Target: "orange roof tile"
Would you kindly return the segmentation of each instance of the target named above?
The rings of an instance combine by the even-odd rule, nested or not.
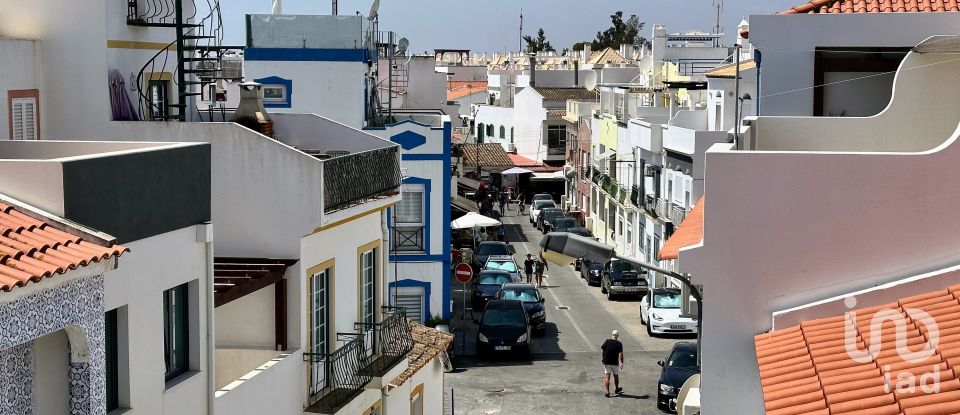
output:
[[[477,93],[487,91],[487,81],[448,81],[447,86],[447,100],[450,101],[454,100]]]
[[[960,286],[953,286],[947,289],[901,299],[897,302],[854,310],[852,314],[803,322],[799,325],[755,336],[754,340],[765,407],[767,414],[797,414],[813,412],[835,414],[898,414],[909,415],[932,414],[951,414],[960,412],[960,358]],[[919,380],[921,375],[939,372],[938,390],[917,387],[912,390],[897,389],[898,376],[912,376]],[[867,363],[856,362],[847,351],[848,329],[850,338],[860,351],[866,351],[875,342],[881,344],[878,354]],[[897,336],[905,333],[907,347],[913,352],[921,351],[925,345],[937,343],[932,355],[923,359],[917,355],[902,357],[896,348]],[[921,309],[930,315],[938,328],[938,337],[934,340],[923,321],[911,319],[908,309]],[[872,327],[871,322],[875,314],[882,311],[891,314],[906,323],[900,330],[890,319],[878,327]]]
[[[703,238],[703,227],[704,197],[701,197],[690,211],[674,233],[664,244],[661,248],[658,254],[661,260],[678,259],[680,249],[700,243]]]
[[[511,153],[507,153],[507,155],[510,159],[515,167],[521,167],[536,172],[554,172],[562,170],[561,168],[557,167],[546,166],[541,163],[518,154]]]
[[[86,241],[77,236],[60,230],[43,221],[36,219],[21,212],[8,205],[0,203],[0,290],[9,291],[15,287],[24,286],[30,281],[37,282],[43,279],[119,255],[130,250],[120,245],[109,247]]]
[[[410,321],[409,324],[413,343],[413,347],[408,356],[408,367],[399,375],[387,384],[392,387],[399,387],[429,363],[432,359],[445,352],[454,338],[452,334],[444,332]]]
[[[804,4],[793,7],[780,13],[781,14],[852,13],[874,13],[897,12],[935,12],[960,11],[957,0],[812,0]]]

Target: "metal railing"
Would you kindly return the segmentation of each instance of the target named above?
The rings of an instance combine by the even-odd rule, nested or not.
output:
[[[359,204],[377,198],[398,193],[401,182],[401,175],[398,158],[398,150],[396,146],[355,153],[324,160],[324,211],[327,213]]]
[[[665,220],[671,220],[670,216],[671,212],[671,204],[665,199],[657,199],[656,210],[656,215],[661,218]]]
[[[638,207],[644,207],[643,201],[642,197],[643,197],[640,186],[635,185],[631,187],[630,198],[631,203]]]
[[[681,223],[685,218],[687,211],[684,207],[675,204],[671,204],[670,217],[671,221],[677,224]]]
[[[377,377],[382,376],[407,355],[413,349],[413,342],[409,322],[406,317],[405,309],[385,306],[381,308],[386,315],[380,323],[356,323],[355,327],[365,339],[365,359],[362,372]]]
[[[409,226],[395,225],[393,233],[393,251],[398,252],[425,252],[424,243],[424,226]]]
[[[366,360],[365,356],[364,337],[356,333],[337,333],[338,340],[346,338],[350,339],[332,353],[304,353],[304,361],[309,362],[311,405],[307,408],[308,412],[325,413],[344,404],[361,392],[366,384],[372,380],[371,376],[362,372]]]

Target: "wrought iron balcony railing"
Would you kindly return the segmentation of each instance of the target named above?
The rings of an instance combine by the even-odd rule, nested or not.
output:
[[[656,210],[656,215],[662,219],[666,221],[670,221],[671,220],[670,216],[671,212],[670,206],[672,205],[665,199],[657,199]]]
[[[401,175],[398,157],[398,147],[390,147],[349,154],[324,160],[324,209],[327,213],[363,203],[380,197],[396,194],[401,184]]]
[[[305,412],[320,413],[331,413],[336,409],[348,402],[363,391],[364,386],[372,380],[371,376],[362,371],[366,362],[364,340],[364,336],[356,333],[337,333],[338,340],[348,339],[343,345],[331,353],[304,353],[304,360],[309,363],[310,393],[310,405]]]
[[[641,190],[639,186],[635,185],[631,187],[630,198],[631,203],[638,207],[644,207],[642,197]]]
[[[424,243],[424,226],[411,226],[395,225],[393,229],[393,251],[398,253],[425,252]]]
[[[676,224],[680,224],[685,218],[687,211],[685,208],[675,204],[671,204],[670,214],[670,218],[672,222]]]
[[[382,308],[385,316],[380,323],[356,323],[355,328],[364,336],[365,354],[365,361],[361,372],[375,377],[382,376],[399,362],[412,350],[413,344],[409,322],[406,317],[405,309],[386,306]]]

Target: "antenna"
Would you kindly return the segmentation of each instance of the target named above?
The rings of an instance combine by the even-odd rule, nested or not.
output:
[[[519,49],[522,53],[523,49],[523,20],[522,7],[520,10],[520,17],[519,38]]]
[[[381,0],[374,0],[371,6],[370,11],[368,15],[368,20],[373,20],[377,18],[378,16],[378,12],[380,1]]]
[[[597,86],[598,79],[598,75],[596,71],[591,70],[586,73],[584,81],[584,85],[585,89],[593,91]]]
[[[336,0],[332,0],[332,15],[334,16],[338,15],[338,1]]]
[[[397,47],[395,54],[398,55],[403,55],[406,51],[409,45],[409,40],[404,37],[398,40]]]
[[[712,8],[716,9],[716,18],[714,28],[714,34],[719,35],[721,31],[721,15],[723,8],[723,0],[713,0]],[[720,47],[720,41],[719,37],[714,39],[714,47]]]

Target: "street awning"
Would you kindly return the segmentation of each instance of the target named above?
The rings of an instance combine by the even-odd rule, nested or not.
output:
[[[615,150],[609,149],[611,150],[607,150],[599,155],[595,156],[594,159],[596,161],[601,161],[616,155],[616,150]]]
[[[519,167],[514,167],[509,169],[508,169],[501,172],[502,175],[518,174],[533,173],[533,171],[525,168]]]
[[[660,260],[678,259],[680,249],[698,244],[703,240],[704,206],[704,198],[701,197],[685,218],[671,237],[663,245],[658,254]]]
[[[562,171],[557,171],[550,173],[533,173],[531,179],[532,180],[565,180],[564,175]]]

